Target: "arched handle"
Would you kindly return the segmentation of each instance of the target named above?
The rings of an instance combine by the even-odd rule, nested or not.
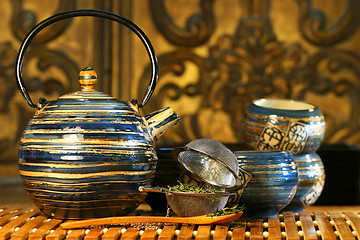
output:
[[[113,13],[100,10],[88,9],[82,9],[78,10],[75,10],[63,12],[52,16],[44,20],[36,25],[27,35],[23,41],[20,47],[17,58],[15,71],[15,75],[18,86],[27,103],[34,108],[38,107],[32,101],[25,87],[22,76],[22,65],[25,52],[33,38],[43,29],[47,26],[60,20],[81,16],[92,16],[104,18],[112,20],[120,23],[126,26],[136,34],[140,38],[146,49],[148,53],[150,59],[152,72],[150,82],[146,92],[139,107],[143,107],[147,103],[151,96],[155,88],[157,82],[158,74],[158,65],[156,56],[153,48],[149,40],[143,31],[139,27],[129,20],[119,15]]]

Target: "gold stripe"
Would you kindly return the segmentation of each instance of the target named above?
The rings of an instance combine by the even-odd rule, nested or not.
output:
[[[87,187],[92,185],[101,183],[102,184],[114,184],[118,183],[122,184],[123,183],[127,184],[129,181],[120,180],[116,181],[112,180],[102,181],[92,181],[94,182],[89,181],[82,183],[70,182],[62,183],[52,182],[41,180],[42,181],[35,180],[23,179],[23,181],[27,184],[33,186],[28,190],[35,190],[34,185],[38,185],[42,186],[47,185],[52,188],[62,187],[70,187],[68,188],[75,187],[80,187],[87,188]],[[148,183],[149,179],[146,179],[144,180],[136,182],[140,185],[144,185],[144,184]]]
[[[283,174],[280,172],[284,172],[282,171],[254,171],[252,172],[254,177],[254,174]],[[295,173],[295,170],[287,170],[287,172],[292,172],[294,171]]]
[[[30,150],[30,151],[34,150],[45,151],[51,154],[62,154],[66,153],[68,154],[75,153],[79,153],[100,154],[115,154],[132,155],[138,150],[122,150],[102,149],[82,150],[82,149],[81,145],[79,148],[59,149],[53,149],[53,145],[46,148],[41,146],[30,146],[28,147],[23,147],[20,149],[25,150]],[[149,156],[154,155],[154,151],[146,151],[140,154],[143,155],[147,155]]]
[[[316,171],[324,171],[323,168],[324,170],[324,166],[320,165],[322,166],[319,165],[318,166],[314,166],[310,167],[312,166],[304,167],[298,167],[298,170],[302,170],[303,171],[299,171],[299,174],[303,172],[308,171],[308,170],[312,172],[314,171],[318,172]],[[308,174],[309,173],[305,174],[308,175]]]
[[[312,116],[300,118],[289,118],[291,117],[285,118],[281,116],[277,116],[279,117],[275,118],[279,121],[289,121],[293,120],[300,121],[304,121],[319,122],[324,120],[325,119],[323,115],[319,116],[315,116],[317,117]],[[269,118],[269,116],[267,115],[261,116],[258,114],[253,114],[249,112],[246,113],[246,114],[254,118],[263,119],[261,120],[265,119],[265,120]],[[251,125],[252,123],[252,121],[250,121],[246,120],[246,116],[244,122],[245,122]]]
[[[94,193],[98,192],[96,190],[90,191],[88,189],[85,191],[68,191],[70,192],[64,191],[60,191],[45,189],[38,189],[33,186],[31,188],[25,187],[23,188],[26,190],[30,192],[35,192],[33,191],[39,192],[38,196],[43,192],[47,195],[50,194],[81,194]],[[33,196],[36,193],[32,193]]]
[[[112,141],[108,143],[109,142],[105,140],[99,141],[92,141],[87,142],[83,141],[76,141],[72,140],[64,141],[52,141],[53,139],[46,140],[46,139],[42,141],[34,141],[25,139],[21,142],[24,143],[28,143],[28,145],[26,146],[21,146],[22,149],[30,149],[34,147],[34,148],[45,149],[52,149],[61,148],[61,150],[73,150],[77,149],[80,150],[80,149],[93,147],[94,148],[105,148],[102,150],[112,150],[108,148],[113,148],[113,146],[117,146],[128,147],[125,149],[118,149],[115,151],[128,151],[129,148],[141,150],[151,146],[150,144],[141,144],[131,145],[125,142],[116,142]],[[53,143],[50,145],[45,145],[35,144],[37,143],[41,143],[44,142]],[[81,143],[81,145],[74,145],[74,143]],[[66,145],[67,142],[70,145]],[[106,144],[103,143],[105,142]]]
[[[96,167],[106,166],[123,165],[127,165],[131,164],[132,165],[133,163],[122,164],[118,162],[99,163],[97,164],[56,164],[38,163],[33,163],[19,162],[19,165],[29,166],[48,167],[57,169],[58,168],[67,168],[72,169],[77,168]],[[150,162],[146,162],[148,163],[136,163],[137,167],[139,165],[151,165],[154,163]]]
[[[74,203],[70,205],[72,205],[75,203],[83,203],[102,202],[108,202],[110,201],[119,202],[136,203],[133,198],[130,199],[127,197],[126,196],[122,198],[115,198],[111,199],[107,198],[103,200],[99,199],[95,200],[96,199],[91,199],[87,201],[83,200],[78,200],[70,199],[67,201],[63,199],[62,200],[56,199],[44,198],[33,196],[33,198],[39,201],[53,202],[60,203]],[[90,209],[81,207],[80,208],[76,208],[72,206],[70,206],[68,207],[72,210],[78,209],[83,210]],[[109,208],[109,206],[104,206],[98,207],[94,206],[94,209],[101,208]],[[137,199],[142,199],[140,193],[138,197],[137,195]],[[112,208],[115,206],[111,205],[111,209]],[[118,207],[125,207],[122,205]],[[58,208],[54,206],[53,206],[51,207]]]
[[[144,198],[139,194],[135,199],[133,198],[129,199],[128,196],[123,198],[119,198],[99,200],[93,200],[91,199],[87,201],[83,200],[75,200],[69,199],[68,201],[64,200],[45,198],[37,197],[32,197],[38,201],[43,202],[43,201],[50,202],[55,202],[55,205],[50,207],[53,209],[62,209],[79,210],[83,211],[89,209],[109,209],[109,206],[95,206],[91,208],[87,207],[87,208],[83,207],[75,208],[74,203],[81,203],[104,202],[110,202],[108,201],[121,202],[126,204],[131,204],[131,207],[134,204],[139,204],[140,206],[140,202],[135,201]],[[128,206],[121,204],[123,205],[111,205],[111,209],[116,208],[123,208]],[[70,203],[69,202],[73,204],[69,204],[69,208],[64,207],[64,206],[59,207],[56,205],[61,205],[61,203]]]
[[[66,179],[70,179],[68,178],[74,179],[78,179],[95,178],[109,176],[117,176],[122,175],[126,176],[137,175],[143,175],[152,174],[154,170],[144,171],[116,171],[110,172],[90,173],[78,174],[58,173],[37,172],[19,170],[20,174],[24,176],[31,177],[45,177],[49,178]]]
[[[96,139],[88,139],[88,138],[83,140],[81,139],[76,139],[75,136],[74,137],[74,138],[51,139],[47,139],[27,138],[23,138],[21,139],[21,143],[43,143],[45,142],[53,144],[52,146],[63,146],[63,144],[68,143],[74,144],[75,143],[80,143],[84,145],[86,144],[89,145],[95,145],[99,147],[105,147],[111,145],[119,145],[135,147],[148,146],[152,146],[148,143],[144,143],[140,140],[128,140],[120,139],[116,140]],[[78,134],[74,133],[74,135]]]
[[[320,162],[320,158],[309,158],[311,159],[301,160],[296,159],[295,161],[298,163],[309,163],[313,164],[317,162]]]
[[[95,123],[99,123],[103,122],[103,118],[69,118],[62,118],[58,117],[60,118],[56,118],[56,120],[50,119],[39,119],[41,120],[35,119],[33,119],[28,123],[32,125],[43,124],[60,124],[69,122],[74,123],[72,122],[78,123],[85,122],[90,124]],[[116,118],[105,118],[110,122],[116,124],[127,124],[138,125],[139,123],[140,122],[128,121],[117,121],[120,119]],[[139,121],[142,119],[140,118],[137,119],[141,119]]]
[[[284,167],[285,167],[295,166],[295,163],[287,163],[286,165],[286,163],[282,165],[281,166],[277,164],[261,165],[246,165],[246,168],[250,169],[259,168],[269,168],[278,169]]]
[[[46,105],[44,109],[48,109],[62,107],[79,107],[77,108],[86,107],[111,107],[113,106],[126,109],[127,108],[131,109],[132,110],[127,110],[130,112],[134,112],[129,105],[123,106],[121,105],[117,102],[113,102],[110,104],[93,104],[79,105],[75,104],[59,105],[60,104],[54,105]]]
[[[93,96],[85,95],[64,95],[64,96],[57,98],[61,100],[76,99],[84,99],[84,98],[92,100],[90,99],[99,99],[112,100],[116,100],[116,99],[107,95],[101,96],[97,96],[91,95]]]
[[[64,113],[72,112],[81,113],[85,113],[92,112],[90,113],[97,112],[101,112],[105,113],[112,112],[121,113],[121,112],[126,113],[130,112],[127,110],[123,110],[107,109],[97,109],[99,110],[93,109],[70,109],[68,110],[64,109],[58,110],[46,110],[46,113],[54,114],[59,113],[66,112]]]
[[[35,134],[42,133],[61,134],[73,134],[92,133],[106,133],[123,134],[127,134],[131,135],[140,134],[136,132],[122,131],[110,132],[105,129],[73,129],[75,130],[67,129],[37,129],[35,130],[26,130],[25,129],[24,134]]]

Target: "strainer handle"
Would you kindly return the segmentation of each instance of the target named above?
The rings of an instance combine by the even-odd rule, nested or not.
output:
[[[146,92],[139,107],[143,107],[147,103],[151,96],[155,88],[157,82],[158,74],[158,65],[156,57],[155,52],[149,40],[143,31],[139,27],[129,20],[119,15],[113,13],[100,10],[90,9],[82,9],[78,10],[75,10],[63,12],[52,16],[44,20],[36,25],[27,35],[23,41],[20,47],[17,58],[16,62],[15,71],[15,77],[17,81],[18,86],[23,96],[28,104],[34,108],[38,108],[32,101],[25,87],[22,76],[22,65],[25,52],[33,38],[45,27],[60,20],[66,19],[74,17],[85,16],[91,16],[104,18],[115,21],[124,25],[134,32],[140,39],[144,45],[146,49],[150,59],[151,65],[151,79]]]
[[[145,192],[160,193],[164,193],[164,191],[162,187],[153,187],[145,186],[141,186],[137,189],[141,192]]]

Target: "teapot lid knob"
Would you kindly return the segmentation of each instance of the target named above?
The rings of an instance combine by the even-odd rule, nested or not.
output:
[[[79,82],[81,86],[81,91],[95,91],[95,87],[97,80],[97,76],[96,71],[89,67],[85,67],[87,68],[82,69],[79,74]]]

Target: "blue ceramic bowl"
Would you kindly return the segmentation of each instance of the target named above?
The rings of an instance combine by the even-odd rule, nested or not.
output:
[[[239,201],[240,205],[244,204],[245,208],[244,212],[244,216],[255,217],[267,217],[276,215],[291,202],[294,196],[297,188],[298,178],[297,166],[291,153],[287,151],[276,152],[264,151],[235,151],[234,153],[238,160],[239,166],[253,175],[244,190],[242,196]]]
[[[254,101],[250,104],[245,112],[244,121],[244,138],[249,147],[259,150],[278,151],[289,151],[293,154],[313,153],[318,149],[324,136],[325,130],[325,119],[320,109],[310,104],[303,102],[284,99],[261,99]]]
[[[297,165],[299,177],[297,190],[295,195],[293,199],[290,203],[285,209],[286,210],[292,211],[296,212],[304,210],[305,207],[314,204],[319,197],[323,189],[325,181],[325,175],[324,166],[322,161],[318,154],[314,153],[312,154],[294,155],[294,159]]]

